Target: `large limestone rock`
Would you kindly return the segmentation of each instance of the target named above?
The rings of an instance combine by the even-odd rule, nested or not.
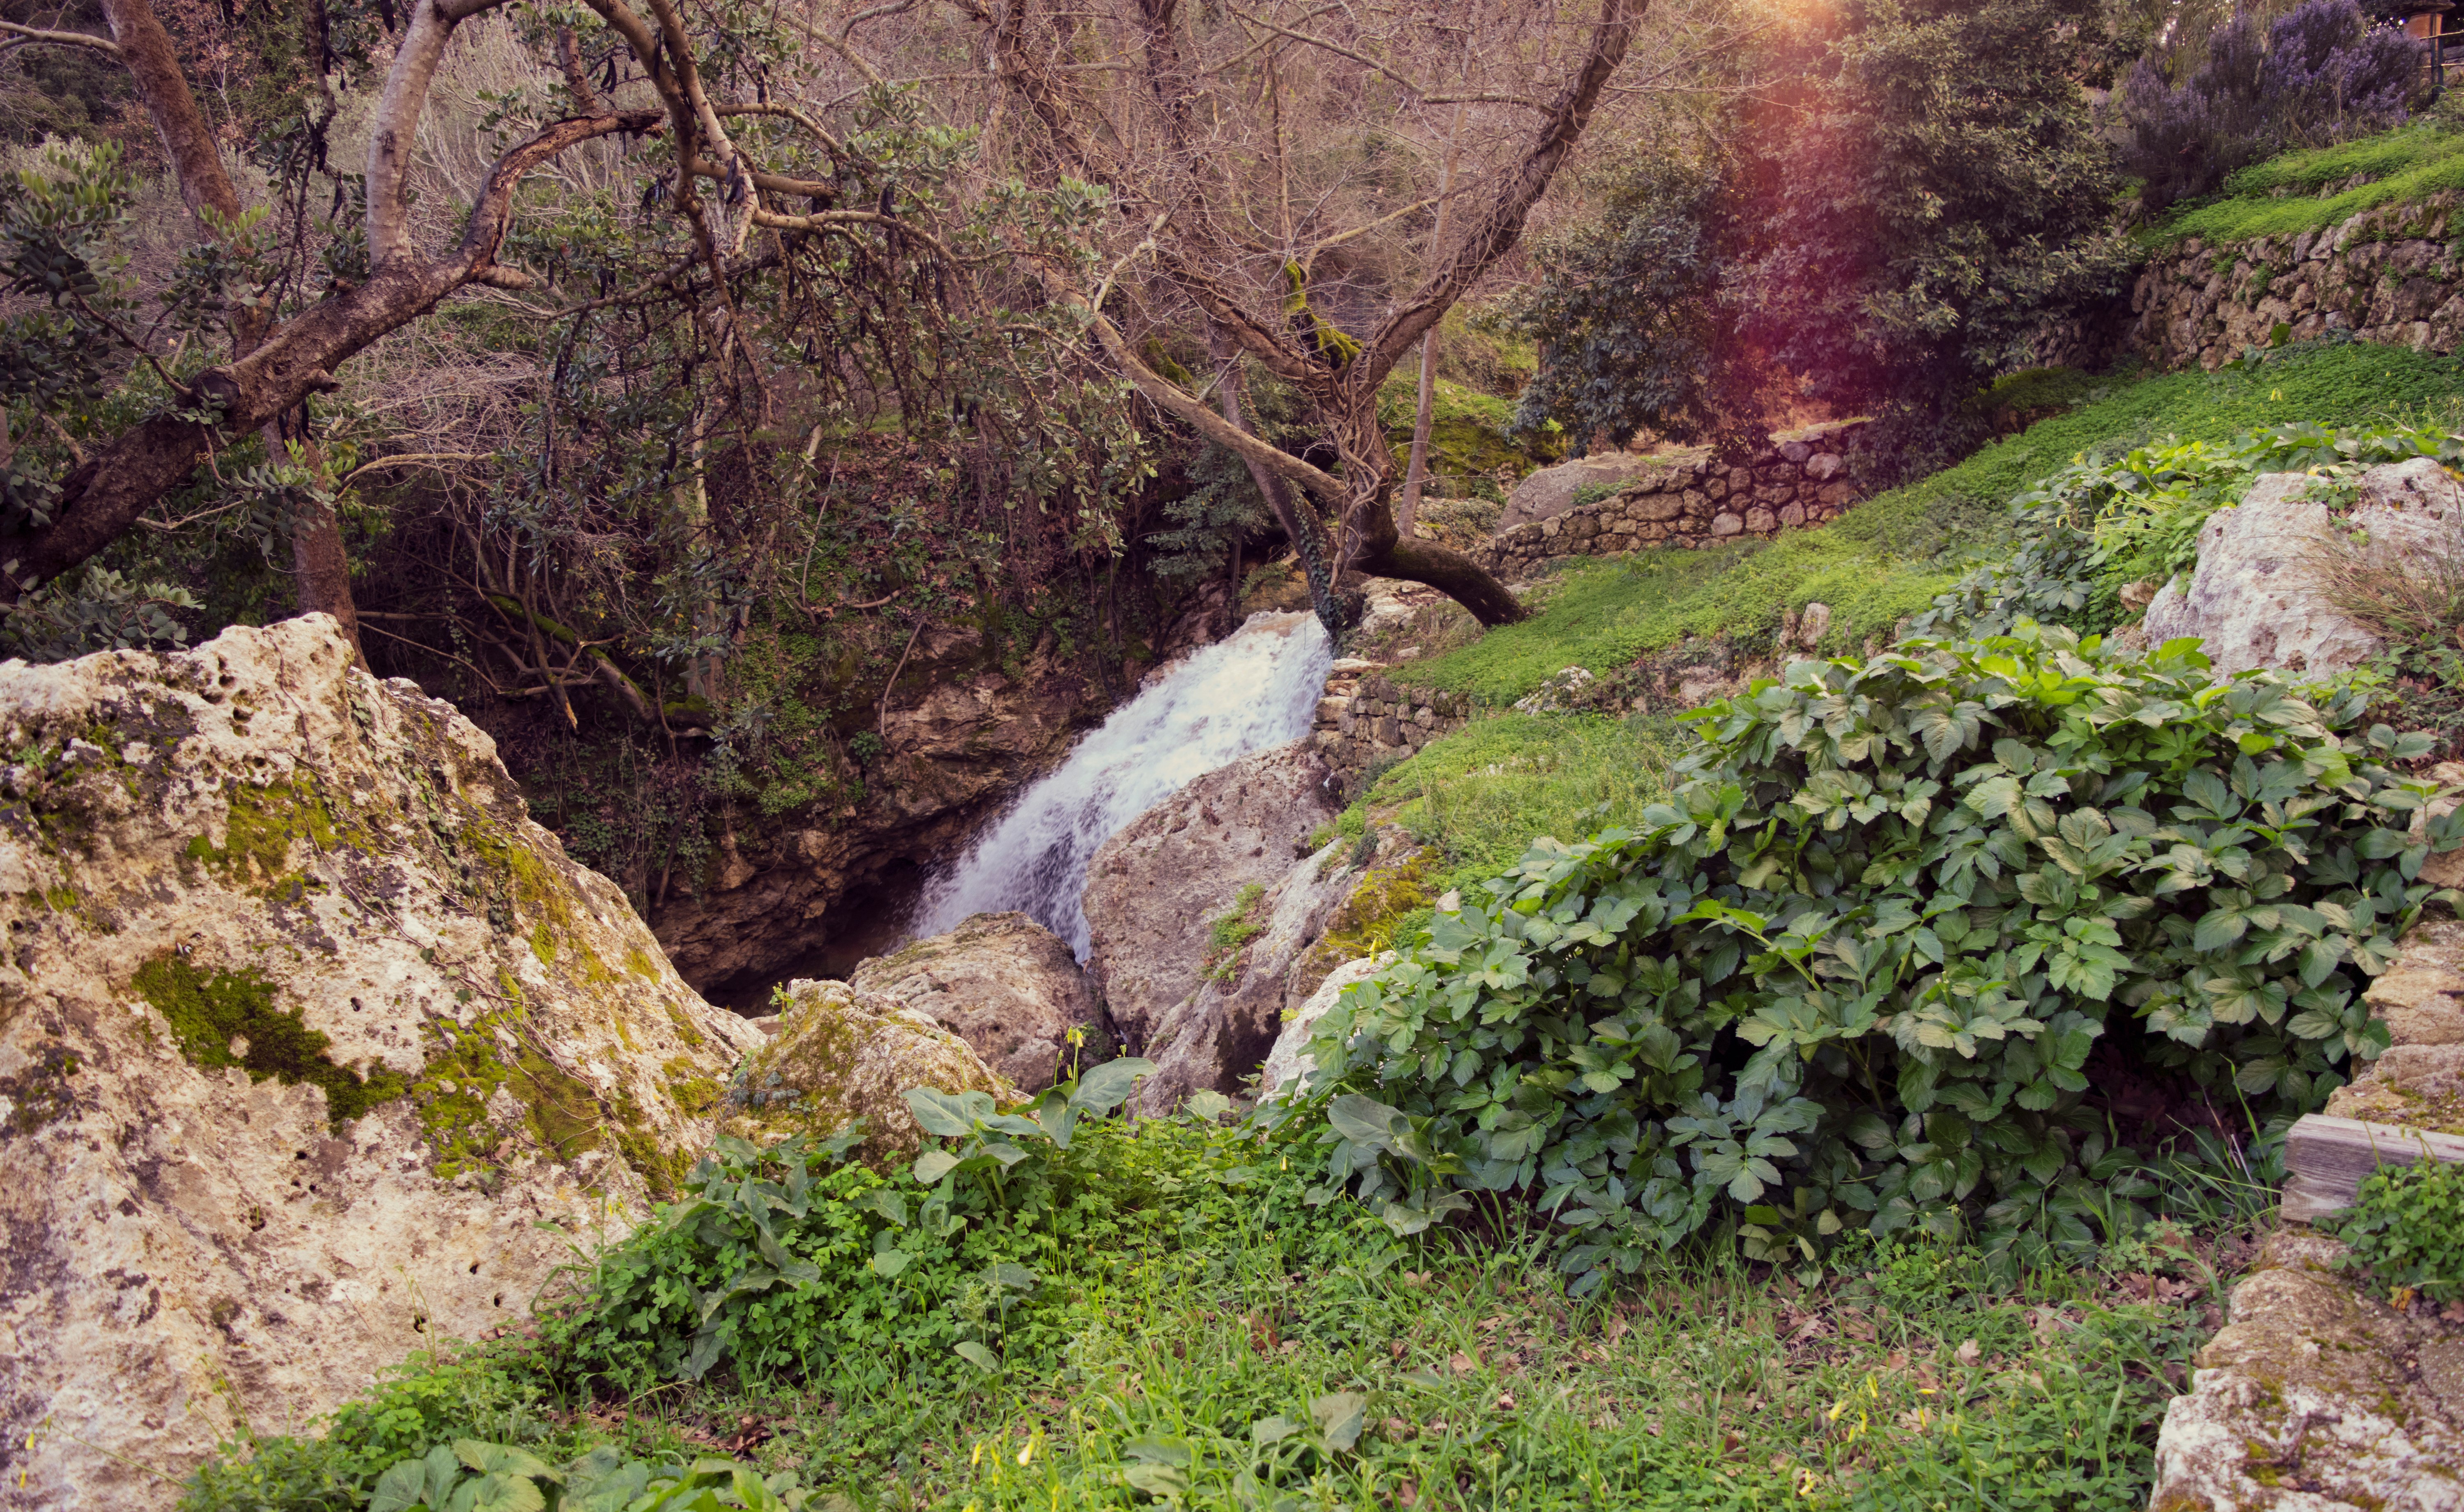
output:
[[[180,655],[110,653],[50,667],[0,664],[0,1501],[12,1508],[161,1508],[217,1441],[306,1424],[414,1350],[516,1320],[574,1240],[616,1234],[693,1158],[731,1065],[759,1036],[685,987],[612,884],[572,862],[528,813],[486,734],[407,682],[379,683],[356,668],[332,620],[313,617],[225,635]]]
[[[993,1069],[1030,1096],[1052,1085],[1065,1063],[1090,1065],[1111,1057],[1113,1040],[1106,1018],[1068,944],[1022,912],[974,914],[950,932],[915,942],[891,955],[863,962],[848,979],[848,986],[885,1015],[895,1009],[914,1010],[960,1037]]]
[[[1500,533],[1526,524],[1557,516],[1573,507],[1578,493],[1588,486],[1617,487],[1668,468],[1669,460],[1623,451],[1595,453],[1532,471],[1514,488],[1495,529]]]
[[[2200,529],[2196,571],[2161,588],[2147,605],[2142,630],[2149,646],[2184,636],[2198,637],[2222,673],[2269,667],[2320,675],[2356,668],[2381,648],[2379,635],[2328,602],[2320,564],[2337,523],[2325,503],[2309,497],[2316,481],[2301,473],[2262,474],[2237,507],[2215,512]],[[2464,506],[2464,491],[2430,458],[2369,469],[2342,529],[2365,532],[2374,551],[2403,554],[2453,549],[2452,517]]]
[[[907,1091],[923,1085],[953,1093],[984,1090],[1002,1103],[1017,1102],[1020,1090],[984,1063],[968,1041],[922,1010],[893,998],[873,998],[839,981],[796,980],[781,990],[785,999],[768,1041],[741,1063],[725,1094],[727,1131],[763,1144],[793,1135],[831,1136],[860,1117],[866,1122],[868,1158],[886,1162],[915,1153],[922,1134],[903,1099]]]
[[[1083,901],[1092,941],[1088,972],[1130,1051],[1145,1054],[1166,1012],[1193,995],[1207,970],[1208,942],[1215,921],[1237,909],[1244,887],[1271,887],[1293,866],[1298,843],[1340,811],[1325,762],[1304,741],[1257,753],[1198,778],[1118,832],[1095,853]]]
[[[1158,1068],[1138,1085],[1139,1107],[1149,1112],[1167,1112],[1199,1089],[1242,1096],[1274,1045],[1288,1014],[1310,998],[1327,968],[1309,959],[1329,920],[1360,879],[1346,864],[1352,842],[1339,839],[1293,866],[1253,904],[1248,916],[1261,931],[1201,976],[1189,995],[1159,1015],[1143,1052]]]
[[[2343,1246],[2303,1231],[2288,1230],[2268,1240],[2255,1268],[2231,1294],[2231,1323],[2197,1356],[2192,1390],[2169,1403],[2158,1442],[2150,1512],[2450,1512],[2464,1505],[2464,1334],[2427,1317],[2399,1313],[2333,1268]]]

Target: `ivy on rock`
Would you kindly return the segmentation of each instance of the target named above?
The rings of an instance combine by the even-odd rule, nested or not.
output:
[[[1326,1109],[1324,1200],[1349,1189],[1409,1232],[1482,1192],[1527,1195],[1566,1229],[1560,1262],[1582,1291],[1715,1224],[1731,1224],[1754,1260],[1814,1261],[1843,1229],[1983,1236],[2001,1266],[2077,1254],[2137,1221],[2149,1186],[2093,1097],[2087,1063],[2100,1040],[2256,1118],[2284,1118],[2312,1107],[2388,1041],[2360,997],[2433,890],[2417,879],[2428,854],[2464,844],[2464,816],[2426,817],[2435,787],[2396,771],[2426,740],[2358,726],[2367,698],[2306,688],[2272,672],[2217,680],[2192,641],[2129,659],[2067,630],[2023,622],[2007,634],[1969,642],[1912,641],[1864,663],[1804,661],[1693,715],[1705,736],[1669,800],[1580,844],[1543,840],[1381,975],[1352,989],[1318,1028],[1311,1103]]]

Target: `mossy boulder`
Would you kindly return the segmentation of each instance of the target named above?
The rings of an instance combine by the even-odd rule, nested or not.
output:
[[[2274,1236],[2230,1297],[2231,1324],[2197,1355],[2192,1389],[2169,1403],[2158,1441],[2150,1512],[2242,1512],[2269,1508],[2313,1512],[2401,1508],[2418,1512],[2464,1506],[2464,1334],[2420,1308],[2400,1313],[2338,1269],[2344,1246],[2296,1228]]]
[[[884,1013],[899,1007],[916,1010],[965,1041],[997,1072],[1030,1096],[1052,1085],[1071,1064],[1089,1066],[1111,1057],[1116,1041],[1108,1019],[1067,943],[1022,911],[973,914],[953,931],[912,943],[891,954],[864,961],[849,976],[848,986]]]
[[[758,1034],[687,989],[612,884],[572,862],[528,811],[486,734],[408,682],[371,679],[329,618],[311,617],[226,634],[183,654],[107,653],[50,667],[0,663],[0,1449],[13,1507],[168,1507],[178,1477],[244,1427],[308,1423],[414,1350],[514,1322],[577,1242],[620,1233],[708,1143],[716,1090]]]
[[[869,1135],[863,1154],[877,1163],[913,1155],[920,1146],[921,1133],[903,1099],[907,1091],[923,1085],[953,1093],[984,1090],[1004,1104],[1019,1101],[1022,1094],[963,1039],[916,1007],[862,994],[842,981],[799,979],[779,990],[782,1001],[772,1039],[740,1063],[724,1098],[727,1131],[764,1145],[796,1134],[832,1135],[862,1117]]]

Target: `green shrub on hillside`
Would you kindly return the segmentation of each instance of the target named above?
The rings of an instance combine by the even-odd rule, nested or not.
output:
[[[2464,1168],[2424,1154],[2411,1165],[2383,1164],[2360,1183],[2354,1204],[2333,1226],[2337,1235],[2350,1249],[2345,1265],[2368,1270],[2379,1288],[2415,1293],[2443,1304],[2464,1297]]]
[[[1674,752],[1684,738],[1652,721],[1588,715],[1507,713],[1475,721],[1376,778],[1365,796],[1370,806],[1396,808],[1393,822],[1422,843],[1440,847],[1448,863],[1433,892],[1496,875],[1526,853],[1534,835],[1575,837],[1638,822],[1645,806],[1664,797]]]
[[[1486,1191],[1529,1194],[1569,1231],[1560,1263],[1590,1288],[1713,1223],[1733,1219],[1754,1258],[1815,1260],[1844,1228],[1952,1236],[1979,1226],[2002,1263],[2076,1255],[2138,1219],[2132,1155],[2112,1146],[2084,1071],[2099,1038],[2121,1040],[2133,1060],[2269,1116],[2311,1107],[2387,1039],[2358,996],[2431,890],[2414,880],[2430,849],[2464,844],[2464,815],[2431,822],[2427,843],[2408,836],[2433,790],[2388,769],[2422,742],[2353,728],[2361,696],[2316,705],[2273,673],[2217,681],[2189,645],[2123,661],[2065,631],[2031,625],[1975,644],[1914,642],[1862,664],[1807,662],[1698,713],[1705,744],[1679,766],[1685,782],[1640,825],[1573,845],[1544,841],[1379,977],[1349,992],[1314,1039],[1329,1197],[1348,1187],[1408,1231]]]

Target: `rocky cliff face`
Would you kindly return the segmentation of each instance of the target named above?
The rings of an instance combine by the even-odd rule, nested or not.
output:
[[[679,972],[705,994],[751,1009],[771,983],[793,975],[833,975],[896,942],[904,911],[931,861],[956,853],[1000,804],[1065,756],[1085,726],[1110,709],[1113,693],[1048,645],[1038,648],[1017,676],[981,665],[980,637],[959,630],[925,635],[900,686],[921,690],[891,702],[882,730],[889,752],[863,805],[800,828],[741,834],[695,895],[680,890],[653,913],[652,928]]]
[[[318,617],[227,634],[182,655],[104,654],[52,667],[0,666],[0,1455],[12,1508],[164,1507],[176,1479],[240,1428],[305,1424],[413,1350],[517,1317],[574,1238],[620,1231],[705,1143],[728,1071],[759,1036],[686,988],[612,884],[571,862],[527,812],[486,734],[407,682],[380,684],[355,668],[332,621]]]

